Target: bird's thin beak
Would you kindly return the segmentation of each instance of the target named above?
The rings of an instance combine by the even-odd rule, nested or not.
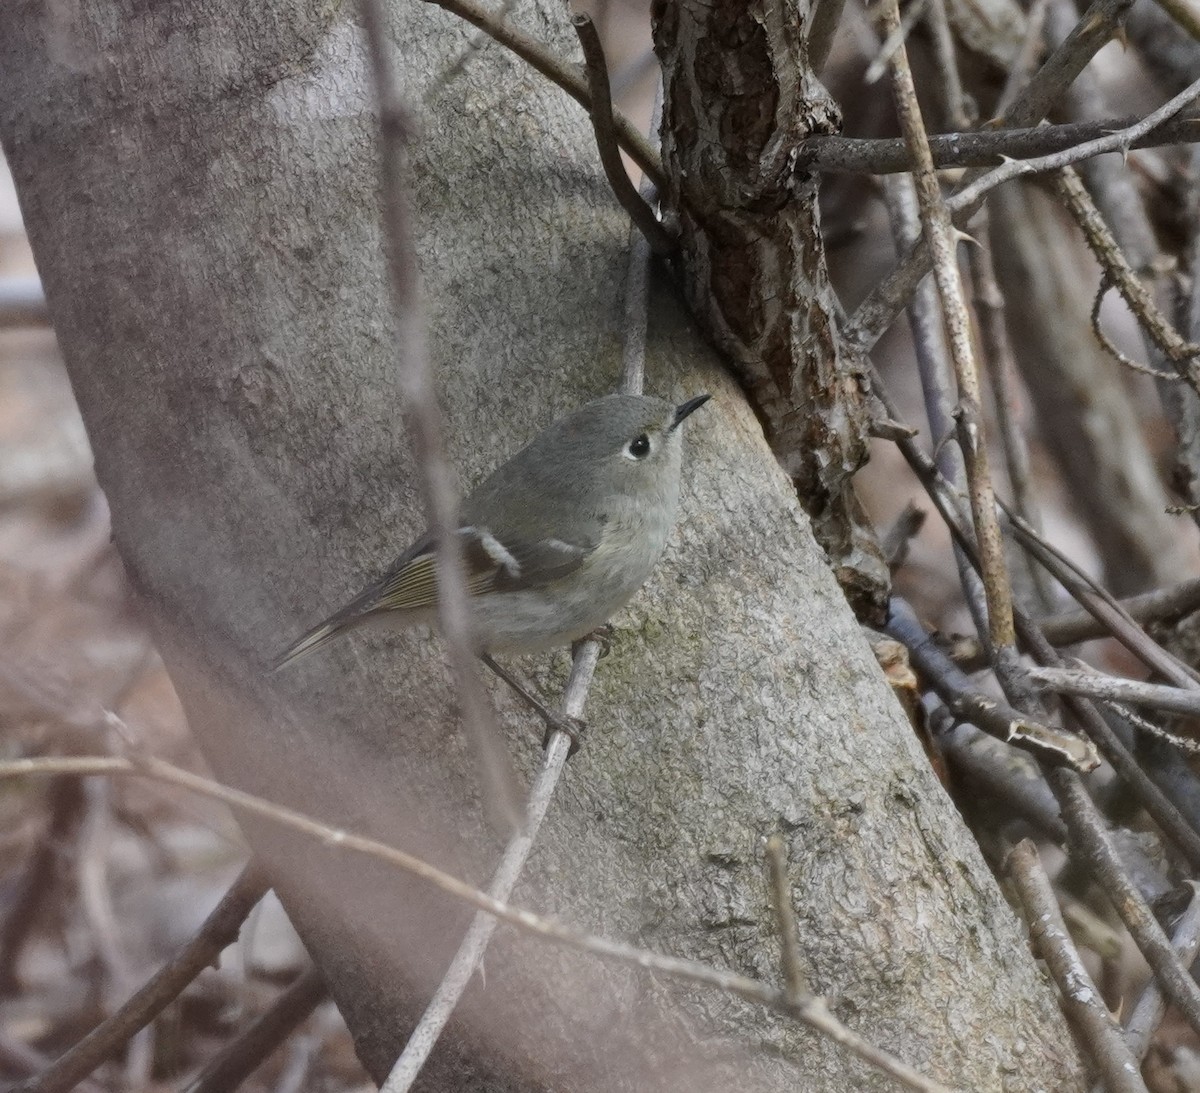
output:
[[[671,431],[676,428],[692,413],[699,408],[711,398],[710,394],[705,393],[689,400],[676,407],[671,427]]]

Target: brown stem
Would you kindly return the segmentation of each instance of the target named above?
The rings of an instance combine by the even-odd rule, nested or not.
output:
[[[235,940],[247,916],[270,887],[265,878],[253,864],[246,867],[192,939],[119,1009],[43,1071],[19,1085],[14,1093],[65,1093],[90,1073],[140,1030],[144,1028]]]
[[[651,208],[642,198],[628,176],[617,143],[607,66],[601,41],[590,16],[581,13],[573,16],[572,23],[582,47],[591,99],[590,113],[602,165],[611,188],[618,201],[647,240],[656,255],[665,256],[673,252],[677,245],[657,218]]]
[[[1005,871],[1016,889],[1035,945],[1059,987],[1063,1006],[1079,1034],[1081,1046],[1103,1076],[1106,1089],[1116,1093],[1146,1093],[1136,1060],[1126,1044],[1120,1028],[1110,1016],[1101,994],[1093,982],[1067,930],[1049,881],[1041,865],[1035,845],[1027,838],[1017,845],[1008,856]]]

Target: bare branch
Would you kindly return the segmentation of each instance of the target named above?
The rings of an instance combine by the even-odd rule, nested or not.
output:
[[[1158,5],[1175,21],[1188,36],[1195,40],[1200,40],[1200,18],[1194,6],[1183,0],[1154,0]]]
[[[968,264],[972,281],[973,299],[981,347],[985,358],[985,371],[992,399],[992,413],[995,420],[1015,509],[1033,527],[1041,529],[1042,524],[1030,477],[1030,456],[1026,433],[1017,420],[1013,386],[1017,381],[1013,350],[1006,327],[1004,298],[997,282],[991,238],[990,212],[986,205],[978,213],[979,230],[975,244],[967,248]],[[1052,585],[1048,577],[1041,568],[1026,561],[1026,569],[1042,610],[1049,610],[1054,601]]]
[[[1166,996],[1177,1006],[1189,1025],[1200,1032],[1200,988],[1174,950],[1136,886],[1128,878],[1100,815],[1077,774],[1064,767],[1049,772],[1048,778],[1059,799],[1072,844],[1076,847],[1155,974]]]
[[[983,438],[982,401],[965,298],[956,259],[956,235],[935,175],[926,132],[906,51],[902,46],[892,59],[894,96],[902,130],[915,164],[914,178],[919,198],[923,228],[932,255],[934,276],[941,302],[958,388],[958,436],[964,459],[973,521],[977,534],[988,613],[989,640],[1001,664],[1015,657],[1015,635],[1012,616],[1012,595],[995,508],[987,449]],[[887,0],[883,7],[884,28],[892,35],[900,32],[900,16],[897,0]]]
[[[1083,1047],[1102,1075],[1105,1088],[1113,1093],[1146,1093],[1138,1065],[1117,1025],[1110,1016],[1102,996],[1089,975],[1064,923],[1049,881],[1041,865],[1035,845],[1029,840],[1023,840],[1010,852],[1004,869],[1016,888],[1034,943],[1058,985],[1064,1008],[1072,1018],[1071,1026],[1078,1028]]]
[[[475,916],[446,973],[382,1086],[381,1093],[405,1093],[416,1079],[480,963],[497,924],[497,918],[481,912]],[[569,757],[572,740],[564,733],[555,731],[545,751],[542,767],[530,795],[523,831],[510,841],[488,889],[488,896],[505,903],[510,897],[543,823],[556,787]],[[569,717],[581,717],[600,649],[598,642],[587,641],[576,654],[564,693],[562,709]]]
[[[1153,1033],[1166,1011],[1167,1004],[1159,985],[1153,979],[1148,985],[1131,1012],[1127,1021],[1125,1031],[1126,1041],[1132,1054],[1139,1059],[1144,1058],[1150,1046]],[[1200,885],[1193,881],[1186,881],[1187,886],[1192,890],[1192,897],[1185,912],[1176,925],[1172,941],[1181,962],[1187,966],[1191,965],[1200,949]]]
[[[902,598],[893,596],[890,602],[886,631],[907,647],[914,665],[956,718],[970,722],[994,737],[1052,763],[1066,763],[1075,769],[1086,773],[1100,765],[1095,749],[1087,739],[1033,720],[1007,705],[979,692],[924,631],[911,608]]]
[[[1030,678],[1047,689],[1059,693],[1072,694],[1154,708],[1196,717],[1200,715],[1200,690],[1183,690],[1177,687],[1136,681],[1110,676],[1084,667],[1077,669],[1035,668],[1030,670]]]
[[[833,41],[844,10],[845,0],[816,0],[813,6],[808,30],[807,45],[809,63],[814,74],[820,74],[828,58]]]
[[[1121,610],[1139,624],[1169,621],[1200,610],[1200,577],[1162,589],[1118,601]],[[1048,641],[1055,645],[1067,645],[1111,635],[1110,630],[1086,610],[1073,612],[1041,620],[1039,624]]]
[[[780,942],[783,969],[788,997],[792,1002],[799,1002],[810,993],[801,960],[795,911],[792,902],[784,840],[778,833],[768,838],[765,848],[772,899]]]
[[[662,256],[672,253],[677,245],[635,188],[625,169],[616,140],[607,66],[601,42],[590,16],[577,13],[571,20],[583,50],[591,99],[590,116],[592,120],[602,165],[611,188],[618,201],[647,240],[655,254]]]
[[[316,1008],[328,995],[324,982],[316,969],[310,965],[279,995],[268,1009],[206,1065],[185,1093],[222,1093],[239,1088],[244,1080],[260,1066]]]
[[[551,52],[546,46],[473,0],[424,0],[460,17],[486,33],[549,79],[588,110],[592,104],[587,83],[577,68]],[[649,142],[625,116],[617,114],[613,119],[619,144],[660,189],[665,181],[660,157]]]
[[[119,1009],[43,1071],[18,1087],[21,1093],[65,1093],[94,1070],[125,1042],[146,1026],[236,939],[246,918],[270,886],[257,868],[251,865],[246,867],[192,939]],[[52,763],[67,764],[66,770],[98,774],[134,773],[135,767],[125,759],[107,758],[89,761],[73,760],[46,760]]]
[[[811,996],[793,1003],[785,993],[748,977],[688,960],[667,956],[595,935],[577,932],[556,922],[498,900],[413,855],[373,839],[324,824],[300,812],[200,776],[153,757],[49,757],[0,761],[0,778],[64,774],[124,776],[145,776],[219,801],[305,835],[326,846],[362,854],[417,876],[437,889],[528,934],[600,958],[652,971],[683,982],[733,994],[743,999],[789,1015],[833,1040],[852,1054],[911,1088],[926,1093],[948,1093],[947,1087],[928,1078],[843,1025],[828,1010],[823,999]]]
[[[988,192],[1004,182],[1017,177],[1061,169],[1095,156],[1112,152],[1127,152],[1135,139],[1148,135],[1200,96],[1200,79],[1144,118],[1127,128],[1088,140],[1060,151],[1025,160],[1010,160],[957,191],[947,204],[953,212],[972,206]]]
[[[82,814],[83,796],[79,779],[72,777],[54,779],[46,792],[50,814],[45,828],[13,888],[0,929],[0,995],[11,993],[18,985],[17,964],[26,939],[41,917],[47,903],[55,891],[57,867],[62,846],[77,825]]]

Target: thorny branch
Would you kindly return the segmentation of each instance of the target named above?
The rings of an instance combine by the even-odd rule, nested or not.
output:
[[[1050,56],[1021,92],[1015,96],[1003,120],[1015,128],[1035,125],[1050,112],[1056,101],[1112,35],[1130,7],[1132,0],[1095,0],[1069,36]],[[930,253],[924,245],[919,245],[901,263],[859,306],[842,329],[843,339],[852,351],[868,353],[906,304],[917,284],[931,269]],[[966,228],[975,210],[968,206],[955,215],[955,227]],[[978,177],[978,171],[970,171],[961,185],[968,185]]]

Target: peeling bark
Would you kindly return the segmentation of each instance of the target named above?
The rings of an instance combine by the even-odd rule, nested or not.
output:
[[[841,122],[835,105],[807,66],[807,5],[765,0],[653,4],[655,45],[664,69],[663,154],[668,183],[665,205],[678,222],[681,240],[680,272],[688,305],[713,343],[729,357],[785,470],[793,479],[819,539],[856,611],[877,619],[889,580],[876,538],[854,495],[851,478],[867,459],[867,415],[861,370],[839,347],[836,300],[828,282],[818,209],[816,177],[796,171],[796,153],[806,136],[837,131]]]

